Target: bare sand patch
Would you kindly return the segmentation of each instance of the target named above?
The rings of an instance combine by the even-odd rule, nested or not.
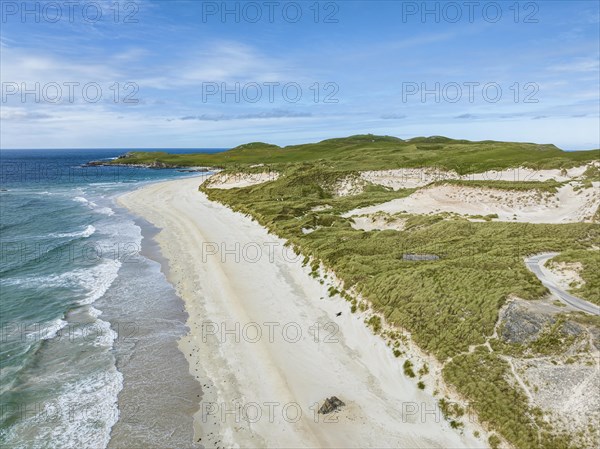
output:
[[[247,187],[277,180],[279,177],[279,172],[270,171],[269,172],[255,173],[226,173],[224,172],[218,173],[208,178],[205,182],[205,187],[216,189],[230,189]]]
[[[484,181],[503,181],[507,182],[536,181],[541,182],[551,180],[563,182],[579,179],[591,165],[599,166],[598,161],[593,163],[571,168],[566,170],[556,169],[537,170],[525,167],[510,168],[503,170],[489,170],[484,172],[459,175],[456,171],[439,169],[434,167],[424,168],[403,168],[388,170],[364,171],[360,173],[361,178],[374,184],[392,188],[393,190],[419,188],[434,182],[447,180]]]
[[[383,212],[393,214],[402,212],[420,214],[449,212],[467,216],[482,215],[497,215],[496,221],[506,221],[540,223],[565,223],[591,221],[600,203],[599,183],[593,183],[593,188],[578,188],[572,183],[559,188],[556,194],[534,190],[522,191],[493,189],[452,185],[440,185],[421,189],[407,197],[393,200],[382,204],[356,209],[344,214],[345,217]]]
[[[372,214],[374,215],[357,216],[353,218],[353,223],[350,224],[354,229],[367,231],[382,230],[395,230],[400,231],[404,230],[406,224],[406,220],[386,214]]]
[[[550,180],[554,180],[560,182],[564,182],[576,179],[582,176],[590,164],[578,166],[566,170],[556,169],[537,170],[532,168],[522,167],[507,169],[499,171],[491,170],[484,172],[465,175],[459,178],[464,180],[503,181],[511,182],[528,181],[536,181],[541,182]]]
[[[556,262],[551,259],[546,262],[545,266],[548,270],[548,274],[552,281],[563,290],[570,290],[579,288],[585,284],[585,282],[581,277],[581,273],[583,269],[581,262]]]
[[[459,175],[453,171],[444,171],[433,168],[401,168],[401,169],[370,171],[365,171],[360,173],[361,178],[376,185],[380,185],[391,188],[394,190],[423,187],[433,182],[451,179],[460,179]]]
[[[332,190],[333,195],[339,197],[343,197],[347,196],[356,195],[362,193],[366,184],[364,180],[359,177],[353,176],[348,176],[337,180],[334,184]]]
[[[316,207],[311,208],[311,211],[316,212],[328,210],[333,208],[334,207],[328,204],[323,204],[325,205],[314,206]]]
[[[599,354],[597,347],[597,332],[594,327],[567,320],[563,328],[563,335],[574,338],[568,347],[564,348],[564,352],[550,355],[530,355],[526,357],[502,356],[509,363],[512,374],[509,380],[520,387],[528,397],[531,405],[543,409],[546,420],[557,430],[568,432],[572,437],[576,447],[598,447],[599,436],[597,429],[589,427],[591,422],[597,422],[600,417],[600,395],[595,393],[600,390]],[[500,319],[503,323],[502,330],[502,338],[506,341],[527,344],[540,338],[544,331],[554,324],[562,313],[575,310],[570,307],[557,306],[551,302],[552,295],[541,300],[531,301],[513,298],[500,312]]]

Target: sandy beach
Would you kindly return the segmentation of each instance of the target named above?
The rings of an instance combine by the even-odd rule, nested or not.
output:
[[[190,332],[178,345],[190,364],[190,372],[201,384],[203,390],[194,419],[195,440],[207,447],[315,447],[464,448],[485,447],[485,435],[475,439],[470,422],[464,429],[455,430],[442,418],[429,384],[425,390],[418,390],[415,379],[408,379],[402,372],[403,357],[396,358],[381,337],[374,335],[364,323],[364,316],[350,313],[350,304],[338,296],[329,297],[327,287],[309,275],[309,269],[302,266],[302,259],[283,247],[284,243],[251,219],[209,200],[197,189],[203,178],[197,177],[153,184],[119,197],[119,203],[162,230],[155,237],[169,265],[168,277],[185,304]],[[340,411],[325,415],[317,413],[318,407],[330,396],[336,396],[346,404]]]

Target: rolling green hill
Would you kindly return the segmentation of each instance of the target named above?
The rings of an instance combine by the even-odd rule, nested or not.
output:
[[[598,152],[594,151],[565,152],[552,145],[487,141],[475,142],[464,140],[455,140],[444,137],[421,137],[405,140],[389,136],[357,135],[344,138],[330,139],[315,143],[281,147],[260,142],[246,143],[223,153],[211,154],[174,154],[151,152],[133,152],[113,162],[124,164],[151,164],[154,160],[168,165],[185,167],[194,166],[228,167],[235,164],[242,166],[262,163],[277,166],[284,164],[307,162],[320,162],[334,164],[337,169],[352,170],[367,170],[432,166],[456,171],[460,174],[519,166],[523,165],[534,168],[566,168],[598,158]]]
[[[592,301],[599,302],[592,249],[600,245],[600,225],[593,223],[573,223],[565,225],[494,222],[477,223],[444,214],[402,216],[406,223],[404,230],[364,231],[352,228],[352,218],[344,218],[342,214],[352,209],[380,203],[410,195],[415,189],[392,190],[382,186],[367,184],[361,193],[345,196],[336,195],[333,186],[342,179],[356,177],[358,171],[410,167],[434,167],[463,174],[523,166],[535,169],[568,168],[600,159],[600,151],[565,152],[552,145],[487,141],[475,142],[437,137],[423,137],[407,140],[386,136],[360,135],[283,148],[262,143],[246,144],[217,155],[158,155],[159,161],[174,164],[224,167],[226,172],[273,171],[281,176],[263,184],[226,190],[201,186],[208,197],[254,218],[272,232],[285,239],[312,262],[315,277],[319,263],[334,271],[343,282],[342,295],[351,302],[351,312],[370,310],[384,317],[387,323],[409,331],[417,344],[444,364],[443,376],[472,406],[484,423],[519,448],[569,449],[575,447],[570,436],[558,431],[547,422],[542,411],[532,405],[514,382],[503,351],[504,346],[494,332],[501,308],[515,295],[528,301],[542,297],[547,291],[523,263],[523,256],[548,251],[564,251],[584,265],[583,276],[590,284],[579,292]],[[554,192],[563,184],[555,181],[454,181],[444,181],[474,187]],[[436,254],[438,261],[405,262],[404,254]],[[125,161],[148,163],[157,154],[136,154]],[[582,181],[588,185],[599,177],[596,169],[590,168]],[[558,361],[563,356],[563,346],[557,343],[548,350]],[[366,322],[377,332],[381,332],[379,318],[375,315]],[[453,426],[460,426],[460,415],[448,416]],[[391,337],[390,345],[396,356],[400,344]],[[369,302],[357,300],[356,293]]]
[[[337,196],[334,187],[340,180],[357,177],[357,171],[420,167],[432,167],[464,174],[524,166],[534,169],[569,168],[600,159],[600,151],[565,152],[552,145],[487,141],[473,142],[436,136],[404,140],[388,136],[359,135],[314,143],[282,147],[259,142],[249,143],[219,154],[131,153],[113,163],[221,167],[227,172],[277,172],[269,182],[243,188],[219,189],[204,185],[199,188],[210,198],[251,216],[272,232],[285,239],[306,257],[316,278],[319,263],[332,270],[343,283],[342,296],[351,302],[351,312],[375,313],[366,323],[381,333],[380,316],[389,324],[408,331],[420,347],[443,363],[443,376],[470,404],[485,425],[495,430],[517,448],[574,449],[580,443],[573,443],[570,436],[554,428],[515,383],[505,358],[509,352],[494,331],[502,308],[514,295],[525,300],[539,299],[548,291],[525,266],[522,258],[528,254],[551,251],[564,252],[564,257],[582,263],[586,287],[577,292],[599,304],[595,247],[600,246],[600,225],[596,223],[546,224],[495,222],[476,222],[446,214],[418,215],[403,214],[404,230],[364,231],[352,228],[352,219],[343,217],[343,212],[411,195],[416,189],[392,189],[367,183],[362,191],[348,196]],[[563,183],[555,181],[480,181],[443,180],[435,182],[486,188],[555,192]],[[563,344],[552,339],[548,351],[555,360],[564,360]],[[405,254],[435,254],[438,259],[419,262],[406,262]],[[588,187],[600,177],[597,169],[590,167],[581,182]],[[398,336],[387,336],[395,356],[400,355]],[[454,426],[461,427],[461,413],[445,414]]]

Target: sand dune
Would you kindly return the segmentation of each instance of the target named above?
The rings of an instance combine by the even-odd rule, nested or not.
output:
[[[567,184],[559,188],[557,194],[540,194],[533,190],[527,191],[505,190],[449,185],[441,185],[421,189],[407,197],[394,200],[381,204],[353,210],[345,214],[346,217],[384,212],[390,214],[402,212],[420,214],[450,212],[465,215],[488,215],[495,214],[499,217],[494,220],[539,223],[565,223],[590,221],[600,204],[600,183],[594,183],[592,188],[576,190],[573,184]]]
[[[261,184],[266,182],[275,181],[279,176],[279,172],[269,171],[270,172],[254,173],[219,173],[209,178],[206,182],[211,188],[220,189],[226,189],[241,188]]]
[[[190,334],[180,345],[190,363],[190,370],[204,386],[199,411],[195,417],[196,438],[208,447],[330,447],[461,448],[486,446],[483,432],[481,439],[474,438],[471,424],[461,431],[453,430],[440,415],[430,386],[423,392],[402,373],[403,356],[396,359],[380,337],[373,335],[364,323],[364,316],[349,313],[349,304],[338,296],[328,298],[327,286],[310,277],[300,260],[283,249],[283,242],[249,219],[209,200],[197,190],[199,179],[190,178],[151,185],[121,197],[120,202],[163,230],[155,237],[170,265],[170,278],[185,302],[189,316]],[[315,414],[316,406],[333,394],[347,404],[341,411],[327,416]],[[253,420],[236,419],[234,403],[261,417]],[[272,340],[264,323],[273,323]],[[271,414],[267,403],[276,403]],[[264,333],[256,340],[258,326]],[[222,335],[224,328],[231,333]]]
[[[455,171],[432,167],[422,168],[406,168],[371,171],[366,171],[359,173],[362,179],[371,183],[385,186],[397,190],[407,188],[418,188],[423,187],[433,182],[453,179],[457,180],[484,181],[506,181],[510,182],[527,181],[543,181],[554,180],[560,182],[569,181],[581,177],[590,165],[598,165],[598,163],[594,163],[564,170],[554,169],[539,170],[523,167],[511,168],[503,170],[490,170],[483,172],[460,175]]]

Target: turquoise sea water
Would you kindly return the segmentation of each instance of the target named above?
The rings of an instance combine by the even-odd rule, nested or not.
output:
[[[111,429],[127,429],[115,437],[122,446],[132,441],[160,445],[164,437],[160,431],[163,425],[165,433],[178,434],[171,443],[189,446],[191,435],[185,428],[178,433],[157,418],[151,403],[162,403],[167,409],[168,398],[127,400],[149,384],[165,381],[156,373],[162,362],[170,367],[169,380],[180,378],[179,387],[192,389],[182,355],[173,355],[174,342],[186,332],[183,306],[161,272],[160,265],[144,255],[140,222],[114,203],[114,196],[148,182],[191,175],[173,170],[157,170],[121,167],[82,167],[87,161],[114,158],[123,150],[2,150],[0,154],[0,404],[0,445],[15,448],[75,447],[102,448],[111,445]],[[146,435],[147,420],[151,415],[156,435]],[[171,403],[172,409],[185,410],[179,403]],[[184,393],[171,390],[170,399]],[[191,423],[182,418],[180,424],[191,428]],[[151,389],[142,394],[153,396]]]

